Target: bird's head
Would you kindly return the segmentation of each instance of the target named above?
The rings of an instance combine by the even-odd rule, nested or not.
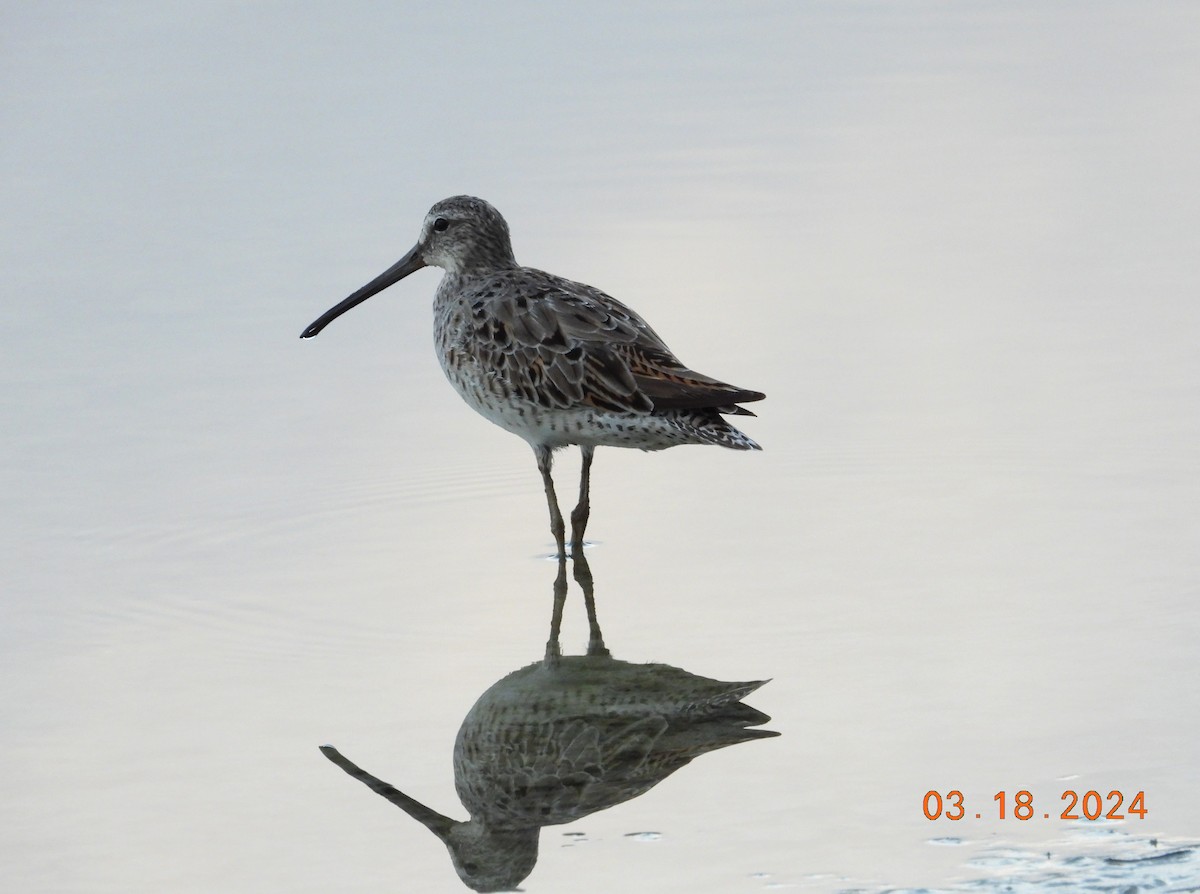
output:
[[[438,202],[427,212],[417,242],[402,258],[384,272],[323,314],[302,332],[301,338],[310,338],[316,335],[335,318],[423,267],[436,265],[452,275],[516,267],[508,227],[498,210],[484,200],[469,196],[455,196]]]

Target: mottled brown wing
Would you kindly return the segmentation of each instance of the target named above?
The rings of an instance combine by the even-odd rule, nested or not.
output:
[[[618,412],[649,412],[653,410],[711,408],[730,413],[750,413],[734,405],[764,398],[763,393],[737,388],[686,368],[642,318],[619,301],[594,288],[525,267],[518,278],[510,271],[497,276],[502,280],[486,290],[487,302],[477,302],[475,348],[481,362],[502,377],[509,388],[541,406],[559,409],[583,406]]]

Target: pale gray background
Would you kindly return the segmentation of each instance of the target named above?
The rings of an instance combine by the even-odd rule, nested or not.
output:
[[[462,891],[433,836],[327,764],[315,747],[326,740],[431,806],[459,817],[448,758],[457,724],[485,686],[541,653],[553,576],[541,489],[528,447],[470,413],[441,378],[429,340],[435,271],[420,272],[302,343],[301,328],[408,249],[431,202],[462,191],[487,197],[509,217],[519,260],[602,287],[639,309],[688,364],[769,395],[744,429],[767,448],[760,456],[689,447],[656,455],[600,450],[593,480],[592,560],[601,619],[615,655],[730,679],[775,678],[751,700],[784,736],[707,756],[642,798],[564,829],[548,829],[528,891],[757,891],[769,886],[924,885],[989,876],[988,847],[1058,850],[1077,830],[1061,820],[926,822],[923,793],[958,788],[989,818],[995,791],[1026,788],[1055,813],[1062,788],[1146,790],[1150,816],[1117,832],[1182,840],[1200,833],[1198,627],[1200,504],[1200,8],[1191,3],[621,3],[569,8],[559,3],[109,3],[0,5],[2,220],[0,622],[0,888],[19,892]],[[583,646],[579,605],[571,603],[566,646]]]

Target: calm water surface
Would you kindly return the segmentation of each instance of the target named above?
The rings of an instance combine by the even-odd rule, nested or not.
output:
[[[478,695],[544,653],[555,579],[541,487],[527,446],[471,414],[441,378],[429,338],[436,271],[418,273],[302,344],[302,326],[405,252],[431,202],[462,191],[487,197],[508,216],[519,260],[599,286],[637,307],[689,365],[769,395],[745,428],[765,452],[600,450],[594,471],[590,561],[607,645],[620,661],[666,663],[709,678],[772,681],[749,699],[781,736],[705,755],[641,797],[543,833],[528,891],[748,891],[971,887],[1198,883],[1200,690],[1195,674],[1200,617],[1200,303],[1200,174],[1200,11],[1190,4],[989,4],[627,5],[567,14],[555,6],[382,8],[116,4],[27,6],[3,14],[3,325],[0,329],[2,543],[0,887],[21,892],[463,891],[440,843],[329,764],[316,748],[328,742],[421,802],[461,820],[450,758],[456,730]],[[1063,791],[1145,792],[1146,818],[1092,823],[1060,820]],[[964,793],[964,820],[929,822],[921,804],[927,790]],[[581,654],[588,629],[574,588],[564,619],[563,648]],[[1034,818],[1012,818],[1018,790],[1033,795]],[[564,454],[560,475],[569,494],[578,460]]]

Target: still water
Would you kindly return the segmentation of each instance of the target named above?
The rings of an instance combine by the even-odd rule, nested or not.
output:
[[[765,451],[597,452],[587,558],[609,661],[666,666],[708,680],[770,682],[744,697],[774,736],[705,752],[633,798],[543,829],[527,891],[982,890],[1197,884],[1200,588],[1200,252],[1200,115],[1200,10],[1189,4],[610,4],[579,13],[551,5],[112,4],[15,6],[3,12],[3,304],[0,351],[3,622],[0,626],[0,887],[20,892],[465,891],[437,838],[325,759],[322,744],[441,815],[466,820],[455,785],[455,736],[481,694],[516,670],[544,665],[557,584],[541,486],[527,446],[472,414],[441,378],[429,337],[436,271],[420,271],[305,343],[300,329],[408,249],[431,202],[464,191],[487,198],[507,216],[519,261],[598,286],[637,308],[690,366],[768,394],[742,427]],[[568,571],[561,635],[563,662],[589,650],[583,589]],[[1062,819],[1072,793],[1120,794],[1124,820]],[[962,808],[963,820],[926,819],[929,791]],[[578,459],[564,453],[559,474],[568,495]],[[1143,791],[1144,819],[1126,812]]]

